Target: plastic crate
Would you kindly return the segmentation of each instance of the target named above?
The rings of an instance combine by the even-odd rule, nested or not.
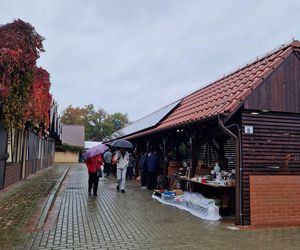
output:
[[[164,194],[163,192],[162,197],[162,199],[165,201],[172,201],[175,197],[175,193],[174,195],[172,194]]]

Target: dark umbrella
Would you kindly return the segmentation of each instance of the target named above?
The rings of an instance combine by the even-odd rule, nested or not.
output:
[[[123,148],[133,148],[133,144],[130,142],[126,140],[122,139],[119,139],[114,141],[110,144],[114,147]]]
[[[108,142],[104,144],[107,145],[105,146],[112,147],[112,142]]]

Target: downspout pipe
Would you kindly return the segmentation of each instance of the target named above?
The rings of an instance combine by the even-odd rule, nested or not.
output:
[[[162,141],[163,139],[163,170],[164,176],[167,176],[167,169],[166,154],[166,139],[164,135]]]
[[[146,142],[146,147],[147,153],[149,153],[150,147],[149,143],[150,145],[149,140],[148,138]]]
[[[238,169],[236,168],[238,176],[238,190],[235,191],[239,193],[237,194],[236,192],[236,197],[239,197],[239,206],[236,206],[238,209],[237,213],[239,214],[239,220],[236,221],[241,225],[243,225],[243,216],[242,187],[242,183],[243,185],[242,179],[243,175],[242,160],[242,153],[241,138],[240,129],[238,125],[236,124],[232,124],[228,127],[225,126],[224,123],[223,118],[222,120],[219,114],[218,116],[218,124],[221,130],[230,137],[234,139],[235,143],[235,155],[236,163],[237,163],[239,167]],[[231,131],[228,128],[233,126],[236,126],[238,130],[238,135],[235,134]]]

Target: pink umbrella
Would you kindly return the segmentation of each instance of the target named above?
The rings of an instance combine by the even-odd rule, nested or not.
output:
[[[95,146],[85,151],[82,155],[84,159],[90,158],[95,156],[98,155],[102,154],[109,149],[105,144],[101,144],[96,146]]]

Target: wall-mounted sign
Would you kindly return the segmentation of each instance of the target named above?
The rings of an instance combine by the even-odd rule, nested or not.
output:
[[[245,126],[245,128],[244,129],[246,130],[244,130],[245,134],[253,134],[253,126]]]

